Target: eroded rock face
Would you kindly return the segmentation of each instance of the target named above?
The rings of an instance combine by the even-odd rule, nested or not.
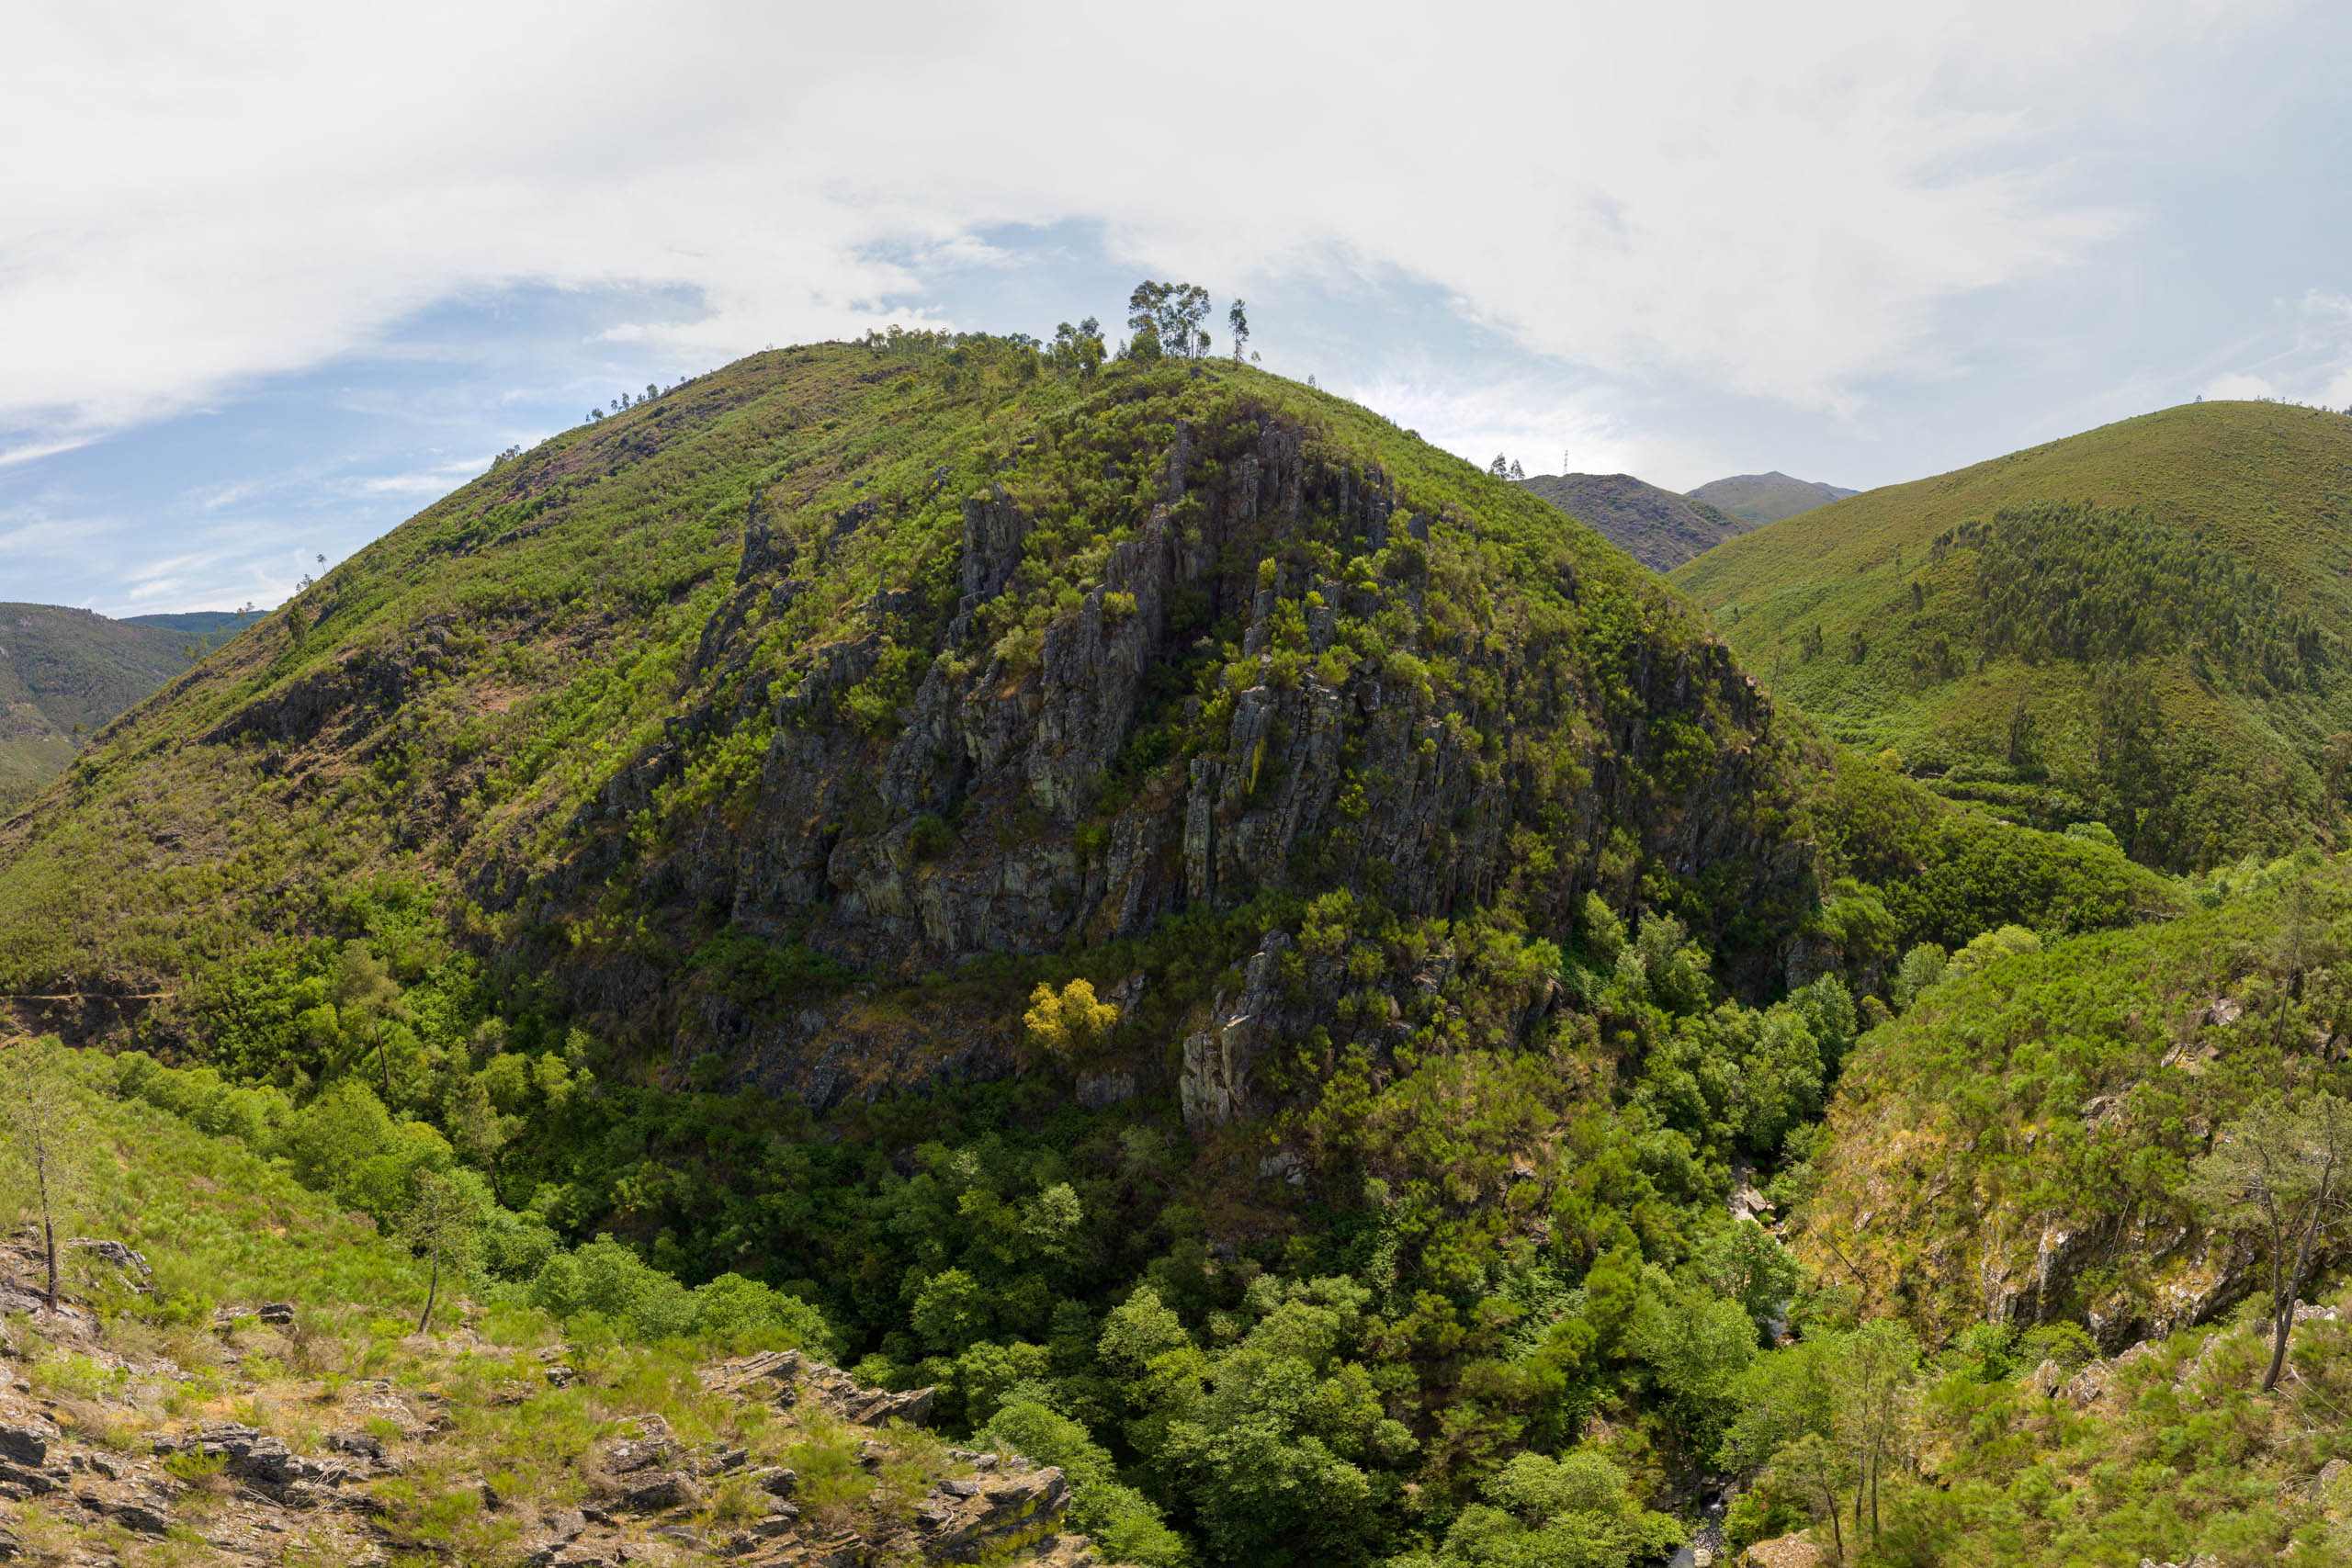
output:
[[[1187,1037],[1179,1091],[1186,1124],[1195,1128],[1223,1124],[1246,1112],[1251,1099],[1250,1069],[1279,1027],[1274,982],[1281,955],[1292,943],[1285,932],[1268,931],[1247,966],[1244,988],[1234,997],[1218,994],[1209,1026]]]
[[[1806,885],[1811,846],[1775,836],[1758,803],[1778,787],[1773,710],[1721,645],[1672,629],[1549,660],[1526,630],[1430,633],[1429,572],[1339,581],[1303,563],[1308,541],[1340,560],[1409,541],[1419,560],[1476,550],[1477,521],[1405,511],[1387,475],[1317,453],[1305,433],[1263,413],[1210,439],[1180,423],[1161,471],[1161,503],[1114,541],[1089,592],[1050,622],[1034,656],[993,641],[982,612],[1020,582],[1033,529],[1019,498],[1001,490],[966,502],[952,618],[904,590],[878,593],[784,673],[752,674],[763,615],[811,591],[829,536],[888,522],[844,518],[795,538],[755,501],[734,591],[705,627],[695,662],[707,696],[613,779],[562,864],[537,875],[557,893],[613,869],[620,823],[651,808],[684,750],[768,715],[775,725],[751,795],[677,829],[665,863],[637,874],[661,897],[718,910],[740,931],[793,937],[881,978],[905,980],[978,953],[1033,953],[1135,936],[1173,910],[1234,908],[1289,877],[1292,856],[1321,845],[1377,881],[1387,906],[1414,916],[1454,916],[1513,888],[1533,930],[1561,929],[1584,893],[1644,863],[1755,891]],[[759,1021],[708,1001],[696,1030],[743,1064],[743,1077],[822,1102],[831,1091],[822,1055],[840,1043],[832,1021]],[[1213,1124],[1245,1111],[1261,1009],[1246,996],[1217,1002],[1217,1017],[1184,1044],[1186,1116]],[[1115,813],[1097,818],[1098,783],[1145,724],[1191,726],[1204,698],[1170,699],[1219,671],[1231,705],[1208,739],[1141,772]],[[930,662],[894,725],[865,732],[842,719],[838,703],[892,649],[920,649]],[[607,1017],[654,1008],[666,979],[605,956],[580,1001]],[[1339,641],[1343,620],[1382,628],[1385,663]],[[1199,632],[1219,622],[1241,627],[1237,664]],[[1460,677],[1442,688],[1416,676],[1422,655],[1449,660]],[[1584,589],[1566,558],[1555,569],[1571,615]]]
[[[1011,1470],[984,1474],[968,1481],[949,1481],[934,1485],[917,1517],[924,1557],[933,1561],[959,1562],[976,1560],[1011,1540],[1024,1535],[1034,1536],[1057,1520],[1069,1501],[1069,1485],[1058,1468]]]

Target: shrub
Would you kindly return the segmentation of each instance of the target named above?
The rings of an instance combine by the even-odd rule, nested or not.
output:
[[[1041,982],[1033,992],[1023,1021],[1031,1047],[1053,1058],[1069,1058],[1101,1045],[1120,1019],[1117,1006],[1098,1000],[1091,981],[1080,978],[1069,981],[1057,994],[1050,985]]]

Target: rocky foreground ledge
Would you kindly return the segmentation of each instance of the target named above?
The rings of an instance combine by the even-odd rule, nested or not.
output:
[[[713,1562],[821,1568],[988,1561],[1057,1568],[1094,1568],[1087,1540],[1061,1530],[1069,1488],[1061,1472],[1018,1456],[956,1450],[927,1431],[929,1393],[876,1391],[798,1351],[768,1352],[701,1367],[668,1393],[670,1411],[630,1406],[646,1368],[620,1376],[610,1362],[563,1345],[520,1352],[486,1344],[472,1329],[386,1345],[338,1336],[288,1310],[224,1312],[212,1325],[175,1333],[108,1325],[76,1303],[52,1315],[17,1302],[0,1329],[0,1562],[65,1565],[132,1561],[175,1542],[209,1563],[261,1565],[309,1559],[370,1568],[420,1552],[472,1564],[565,1568]],[[518,1488],[505,1460],[517,1432],[538,1443],[577,1441],[557,1484]]]

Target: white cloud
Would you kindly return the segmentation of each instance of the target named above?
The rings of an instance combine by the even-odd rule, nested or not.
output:
[[[364,495],[383,495],[440,497],[489,468],[491,459],[486,456],[478,460],[453,463],[423,471],[368,478],[355,481],[349,486]]]
[[[1483,466],[1498,452],[1521,462],[1529,474],[1560,471],[1564,457],[1576,472],[1655,471],[1668,458],[1660,442],[1627,432],[1605,398],[1598,394],[1564,394],[1555,387],[1523,380],[1505,381],[1466,390],[1442,378],[1384,378],[1363,386],[1336,385],[1330,389],[1363,403],[1436,445]]]
[[[2276,387],[2263,378],[2238,373],[2226,373],[2211,378],[2199,389],[2198,395],[2201,400],[2258,400],[2277,398],[2279,394]]]
[[[2281,309],[2291,315],[2290,330],[2284,345],[2207,379],[2199,389],[2200,397],[2222,400],[2279,399],[2335,408],[2352,406],[2352,299],[2317,289]]]
[[[919,0],[856,6],[738,3],[337,6],[249,1],[199,8],[57,6],[16,11],[0,77],[0,142],[43,152],[0,165],[0,425],[51,446],[185,407],[239,381],[350,353],[404,314],[460,291],[513,285],[676,284],[702,290],[707,315],[641,331],[688,363],[867,325],[926,268],[998,265],[976,232],[1001,223],[1092,220],[1133,265],[1237,287],[1284,270],[1396,271],[1435,286],[1525,348],[1610,369],[1662,367],[1801,406],[1850,407],[1863,379],[1919,364],[1938,311],[1957,297],[2070,265],[2125,220],[2056,195],[2064,130],[2193,67],[2203,29],[2245,6],[1954,0],[1499,6],[1203,5],[1182,16],[1071,0],[979,7]]]

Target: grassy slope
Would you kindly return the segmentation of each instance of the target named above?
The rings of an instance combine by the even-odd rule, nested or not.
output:
[[[2173,408],[1939,476],[1838,502],[1728,542],[1673,573],[1672,581],[1710,613],[1740,658],[1840,739],[1866,750],[1896,749],[1905,768],[1947,791],[2050,826],[2098,814],[2088,670],[2064,661],[2032,666],[2004,657],[1975,669],[1970,552],[1931,564],[1928,547],[1942,530],[2013,505],[2067,499],[2140,508],[2227,547],[2274,585],[2289,608],[2313,612],[2336,627],[2352,609],[2352,420],[2324,412],[2271,404],[2215,402]],[[2201,680],[2180,654],[2155,660],[2151,672],[2182,773],[2196,772],[2182,815],[2193,821],[2167,859],[2207,864],[2256,849],[2276,852],[2308,823],[2334,824],[2335,812],[2320,802],[2316,766],[2326,737],[2352,726],[2352,684],[2339,642],[2314,691],[2256,696],[2234,682]],[[2021,770],[2006,763],[2007,723],[2022,700],[2039,733],[2040,765]],[[1910,659],[1940,634],[1962,655],[1954,678],[1921,682]],[[1799,637],[1818,626],[1824,651],[1805,660]],[[1859,665],[1846,658],[1854,633],[1868,648]],[[1909,589],[1921,586],[1923,610],[1914,613]]]
[[[189,666],[185,630],[112,620],[65,607],[0,603],[0,817],[11,812],[64,769],[80,745],[79,732],[95,731]]]
[[[888,421],[861,416],[891,400],[865,355],[840,347],[756,355],[625,416],[575,429],[446,498],[329,573],[316,588],[110,728],[62,787],[0,839],[0,986],[126,978],[140,986],[246,943],[260,928],[298,926],[342,885],[380,874],[438,878],[472,835],[560,821],[633,741],[658,728],[679,669],[740,552],[742,515],[754,485],[775,479],[805,499],[847,491],[850,473],[979,432],[981,410]],[[333,732],[296,747],[252,734],[211,737],[215,727],[255,698],[318,683],[355,659],[379,675],[373,694]],[[277,886],[277,908],[230,906],[224,889]]]

